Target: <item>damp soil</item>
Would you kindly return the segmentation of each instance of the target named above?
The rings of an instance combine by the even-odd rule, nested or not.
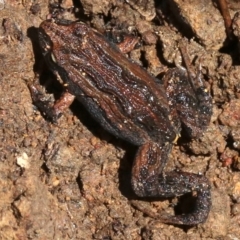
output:
[[[202,0],[185,1],[179,0],[160,1],[146,0],[102,0],[100,5],[99,0],[61,1],[62,17],[66,19],[86,21],[90,25],[100,31],[112,28],[135,34],[140,38],[139,46],[130,53],[129,57],[140,64],[155,76],[160,78],[168,68],[181,64],[178,43],[183,38],[188,39],[187,49],[195,70],[201,66],[202,75],[213,97],[214,111],[209,127],[200,139],[187,139],[184,133],[173,148],[165,171],[176,169],[189,172],[203,174],[209,179],[212,189],[212,206],[207,222],[191,227],[167,225],[139,210],[138,206],[159,216],[163,212],[178,214],[190,209],[195,197],[190,194],[181,198],[165,199],[138,199],[131,188],[131,167],[137,148],[116,138],[105,131],[95,122],[79,102],[75,102],[54,125],[33,105],[28,86],[38,77],[50,99],[54,99],[59,96],[61,88],[58,83],[52,83],[54,77],[46,67],[38,45],[37,32],[39,24],[50,15],[49,4],[54,2],[35,0],[18,1],[2,0],[0,4],[0,190],[0,239],[102,239],[106,240],[125,239],[155,239],[240,239],[240,66],[238,28],[238,16],[239,6],[230,8],[231,18],[235,16],[234,41],[227,40],[224,22],[216,1]]]

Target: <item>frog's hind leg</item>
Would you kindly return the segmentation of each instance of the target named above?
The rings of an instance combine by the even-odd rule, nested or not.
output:
[[[197,194],[194,209],[192,213],[173,216],[159,216],[159,220],[166,223],[186,225],[193,225],[205,222],[211,207],[211,200],[210,185],[206,177],[196,174],[181,172],[163,172],[164,166],[167,160],[168,154],[171,149],[171,145],[167,144],[161,147],[157,143],[149,142],[140,147],[137,153],[133,167],[132,174],[132,185],[136,194],[141,197],[161,197],[166,198],[179,196],[196,191]]]
[[[180,48],[185,66],[185,68],[180,66],[169,70],[165,75],[163,79],[164,85],[167,94],[169,105],[172,112],[176,111],[177,113],[175,117],[179,118],[185,130],[188,133],[189,137],[200,137],[209,124],[211,118],[212,112],[212,99],[208,89],[207,88],[201,74],[200,68],[195,72],[192,66],[189,58],[187,52],[186,47],[180,44]]]

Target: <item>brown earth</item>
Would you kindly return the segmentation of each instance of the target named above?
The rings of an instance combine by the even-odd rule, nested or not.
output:
[[[37,28],[49,13],[49,1],[26,1],[0,0],[0,133],[0,239],[158,239],[240,239],[240,70],[239,45],[237,39],[229,43],[226,36],[223,19],[215,1],[203,0],[184,1],[180,0],[159,1],[163,4],[157,4],[152,0],[139,1],[135,0],[90,0],[74,1],[79,11],[75,15],[70,11],[62,13],[64,18],[85,20],[94,27],[102,31],[105,26],[117,26],[139,34],[141,41],[140,47],[131,52],[130,57],[144,66],[151,73],[156,76],[179,61],[177,42],[184,37],[190,40],[187,47],[196,69],[201,56],[202,73],[214,98],[214,113],[208,129],[201,139],[189,141],[181,139],[174,147],[166,169],[180,169],[184,171],[205,174],[212,184],[212,207],[207,223],[192,227],[166,225],[136,209],[131,202],[142,205],[151,211],[160,215],[163,211],[172,212],[179,199],[170,199],[158,201],[139,200],[132,192],[130,182],[132,162],[136,148],[113,137],[97,125],[79,103],[75,102],[64,114],[55,125],[47,121],[33,105],[28,86],[33,81],[35,74],[45,68],[37,40]],[[60,5],[65,9],[72,8],[73,2],[66,0]],[[45,69],[41,75],[43,80],[54,77]],[[230,8],[232,18],[239,9],[238,6]],[[192,199],[188,196],[180,200],[187,204]],[[238,18],[236,17],[235,33],[238,37]],[[53,88],[47,93],[57,93]]]

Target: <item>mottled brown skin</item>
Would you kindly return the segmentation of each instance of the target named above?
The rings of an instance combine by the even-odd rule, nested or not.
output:
[[[188,65],[188,71],[181,67],[171,69],[166,73],[162,84],[157,83],[156,79],[150,75],[141,67],[124,56],[115,45],[106,40],[100,33],[81,22],[72,22],[60,20],[46,20],[39,27],[39,39],[43,54],[50,68],[65,85],[69,93],[75,96],[101,125],[105,129],[117,137],[121,138],[139,147],[133,166],[132,175],[132,188],[139,197],[173,197],[196,191],[198,195],[193,213],[164,217],[160,216],[159,219],[166,223],[192,225],[204,222],[207,218],[211,206],[210,185],[207,179],[201,175],[183,172],[164,172],[164,167],[173,143],[180,134],[181,126],[183,126],[191,137],[199,137],[208,125],[212,112],[211,98],[202,81],[199,74],[195,75]],[[33,100],[37,105],[41,105],[37,96],[40,92],[32,86]],[[66,106],[66,102],[62,105],[58,102],[59,107],[55,107],[52,112],[58,113]],[[181,54],[186,55],[183,45]]]

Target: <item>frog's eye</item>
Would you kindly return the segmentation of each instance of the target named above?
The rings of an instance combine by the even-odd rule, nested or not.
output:
[[[51,60],[55,63],[56,63],[56,59],[53,53],[51,53],[50,57],[51,55]]]

